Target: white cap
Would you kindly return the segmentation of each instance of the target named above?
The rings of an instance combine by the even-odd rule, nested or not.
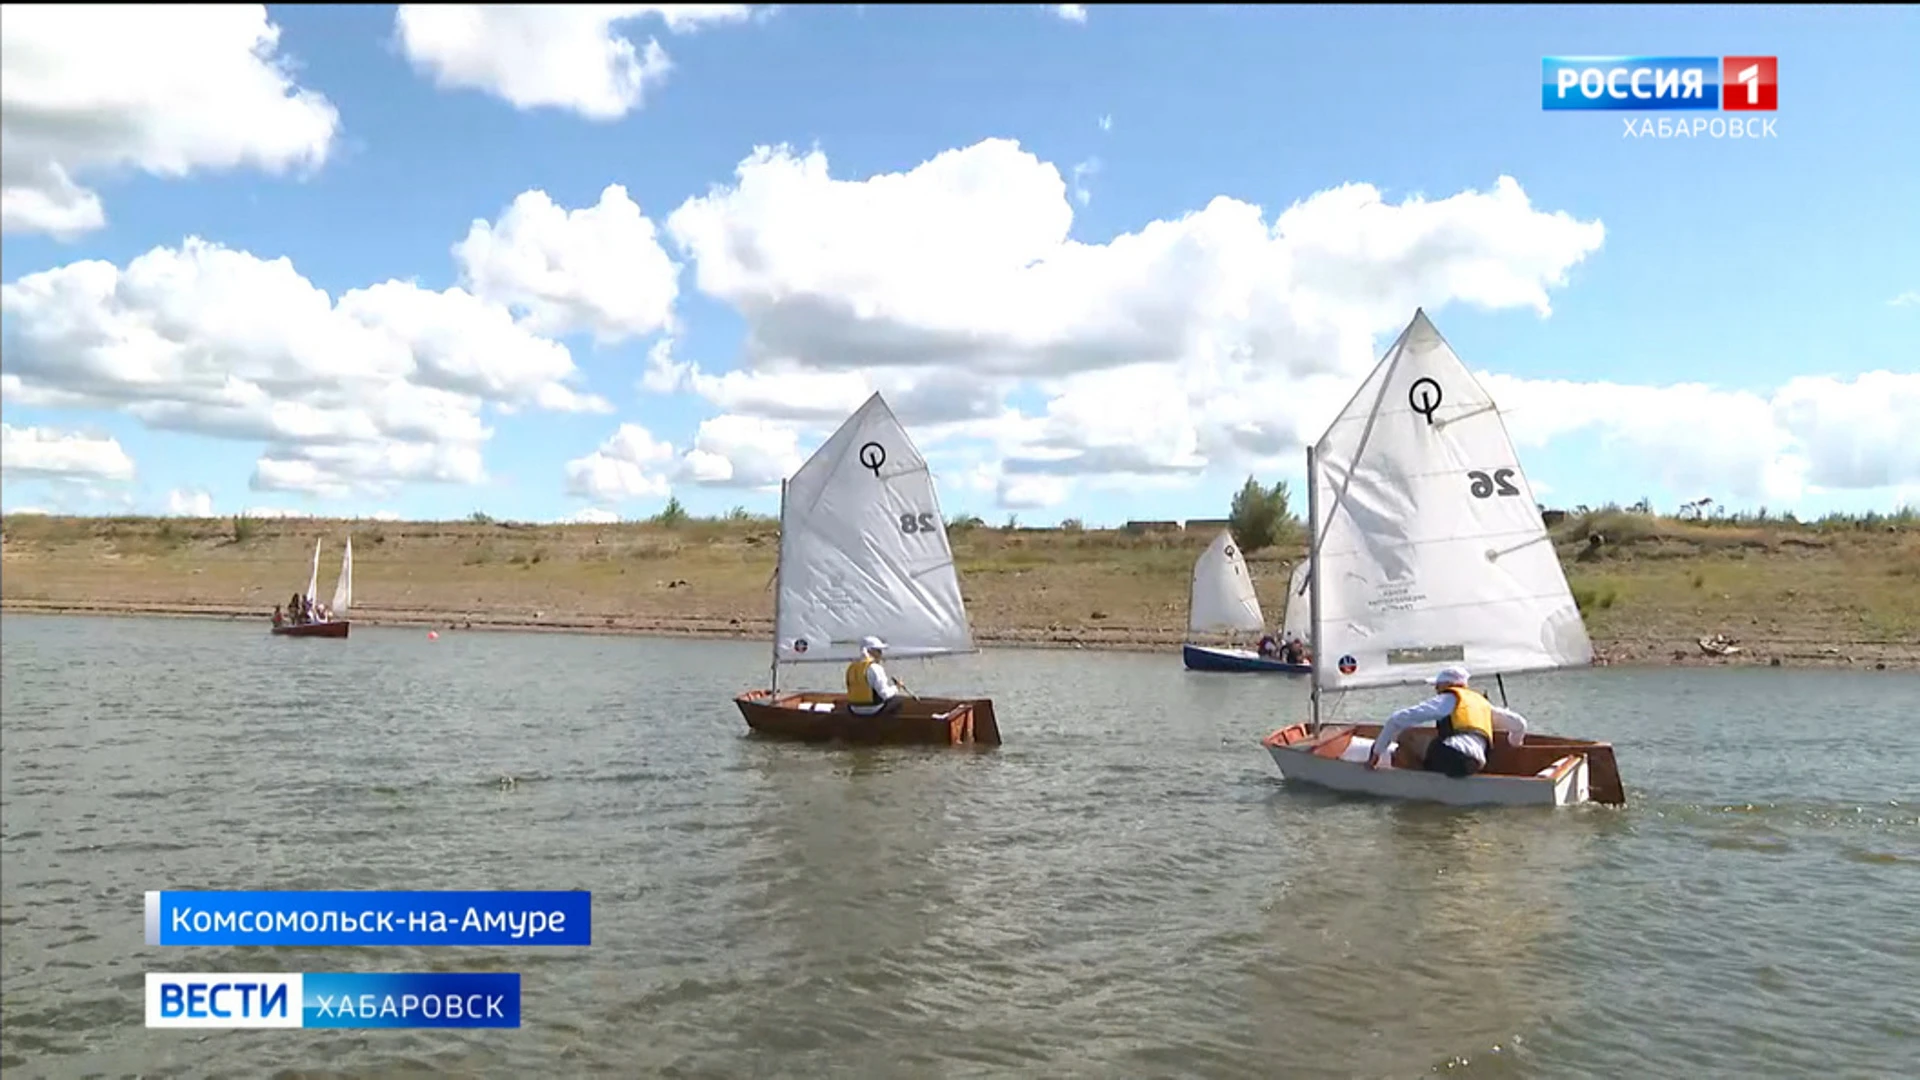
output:
[[[878,652],[883,651],[886,647],[886,643],[876,636],[869,635],[863,638],[861,643],[864,651],[869,652]]]
[[[1470,675],[1466,667],[1454,665],[1443,668],[1432,678],[1431,682],[1435,687],[1452,686],[1468,686]]]

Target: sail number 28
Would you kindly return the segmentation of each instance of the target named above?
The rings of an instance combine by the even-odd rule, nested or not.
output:
[[[933,513],[921,512],[923,513],[900,513],[899,518],[899,529],[903,534],[932,533],[940,531],[940,527]]]
[[[1501,496],[1517,496],[1521,491],[1510,482],[1516,470],[1509,468],[1501,468],[1490,471],[1478,470],[1469,471],[1470,492],[1474,498],[1485,499],[1497,493]]]

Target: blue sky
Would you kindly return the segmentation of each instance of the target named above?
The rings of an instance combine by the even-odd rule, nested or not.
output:
[[[1493,386],[1548,504],[1698,498],[1811,512],[1920,502],[1920,457],[1899,434],[1920,430],[1920,141],[1896,135],[1915,108],[1920,18],[1911,8],[1699,9],[1088,7],[1081,22],[1040,4],[989,8],[787,7],[673,32],[656,13],[610,24],[612,36],[664,48],[672,68],[617,120],[562,106],[519,107],[497,88],[446,85],[399,40],[393,7],[267,7],[292,79],[338,113],[321,161],[276,170],[189,147],[190,167],[164,174],[172,125],[130,104],[117,148],[86,132],[7,146],[10,204],[22,162],[59,164],[104,207],[101,226],[55,237],[10,211],[0,254],[9,288],[0,369],[10,373],[4,506],[90,512],[275,509],[342,515],[559,519],[582,512],[641,518],[675,495],[697,512],[774,507],[767,485],[828,434],[831,419],[700,392],[729,371],[832,377],[935,403],[981,394],[989,412],[949,423],[923,409],[946,510],[1028,520],[1214,517],[1247,473],[1299,481],[1300,435],[1312,436],[1420,303],[1471,367],[1515,380]],[[672,327],[599,340],[576,321],[546,329],[571,357],[567,386],[605,406],[569,412],[475,394],[463,407],[492,433],[452,451],[423,434],[305,434],[296,407],[324,408],[336,427],[393,395],[375,381],[328,383],[362,345],[227,293],[165,275],[112,289],[113,318],[81,309],[82,291],[26,294],[21,281],[92,259],[117,267],[193,236],[264,262],[279,259],[334,300],[393,279],[432,293],[466,284],[452,246],[531,190],[570,212],[594,207],[609,184],[622,185],[679,268]],[[1537,89],[1542,55],[1779,55],[1777,138],[1624,139],[1621,114],[1543,112]],[[778,205],[709,204],[705,246],[684,247],[667,222],[689,199],[728,194],[757,145],[820,151],[834,180],[861,182],[998,138],[1038,160],[976,151],[960,189],[922,184],[928,233],[917,241],[912,204],[868,214],[856,190],[816,210],[798,176]],[[1071,210],[1070,241],[1097,247],[1203,210],[1221,196],[1262,208],[1265,222],[1306,200],[1320,245],[1372,240],[1337,257],[1276,245],[1256,267],[1224,223],[1165,260],[1077,278],[1045,238],[1049,204]],[[171,350],[248,373],[250,349],[300,355],[247,384],[253,427],[140,402],[187,394],[118,369],[146,339],[105,350],[99,337],[155,325]],[[1061,268],[1046,280],[1087,309],[1063,328],[988,286],[1019,270],[998,263],[937,289],[941,266],[970,266],[969,233],[1008,232],[986,261],[1035,250]],[[547,285],[620,306],[631,266],[553,255]],[[1454,210],[1353,224],[1315,193],[1368,183],[1387,207],[1418,197]],[[456,61],[496,74],[522,62],[539,14],[493,41],[466,42]],[[99,22],[41,27],[20,50],[53,67],[84,56]],[[33,97],[8,70],[6,112],[81,124],[57,77]],[[837,237],[881,220],[896,236],[847,243],[832,274],[805,263],[831,212]],[[136,72],[220,68],[206,40],[174,50],[162,35]],[[1060,358],[1097,345],[1133,364],[1055,382]],[[1525,193],[1525,213],[1444,199],[1492,189],[1506,175]],[[1184,411],[1139,390],[1149,366],[1191,393]],[[906,359],[864,355],[873,303]],[[1265,312],[1247,317],[1196,283],[1217,279]],[[642,384],[663,339],[683,377]],[[1557,213],[1604,229],[1598,245],[1541,220]],[[273,121],[242,111],[206,122],[222,134]],[[1032,348],[961,345],[976,325]],[[215,90],[171,109],[215,110],[243,95]],[[526,287],[481,297],[526,319]],[[553,31],[551,55],[599,38]],[[1253,342],[1230,364],[1205,341]],[[1050,202],[1040,192],[1049,166],[1065,184]],[[732,264],[734,285],[700,281]],[[759,399],[789,394],[770,376]]]

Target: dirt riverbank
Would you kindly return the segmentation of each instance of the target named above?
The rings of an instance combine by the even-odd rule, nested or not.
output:
[[[776,525],[760,519],[565,526],[483,522],[405,522],[8,516],[0,544],[0,600],[8,611],[261,618],[304,584],[314,539],[324,538],[321,595],[330,594],[341,539],[355,538],[355,622],[453,628],[685,635],[765,640],[770,633]],[[1617,511],[1569,517],[1553,533],[1602,659],[1617,663],[1920,668],[1920,529],[1905,518],[1812,526],[1777,522],[1693,523]],[[1163,650],[1183,641],[1187,588],[1193,561],[1218,526],[1147,531],[973,528],[955,529],[952,538],[977,639],[987,645]],[[1288,572],[1303,553],[1297,544],[1256,552],[1249,560],[1264,609],[1277,622]],[[1699,643],[1717,634],[1737,644],[1735,655],[1711,656]]]

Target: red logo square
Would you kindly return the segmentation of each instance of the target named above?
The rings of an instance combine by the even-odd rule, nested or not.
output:
[[[1721,84],[1722,111],[1777,111],[1778,83],[1778,62],[1775,56],[1724,56]]]

